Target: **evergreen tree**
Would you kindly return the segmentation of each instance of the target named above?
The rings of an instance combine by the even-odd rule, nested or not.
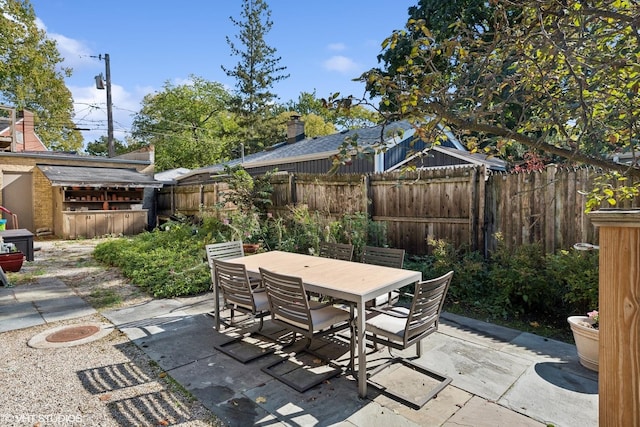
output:
[[[270,30],[273,24],[271,17],[271,12],[264,0],[243,0],[241,16],[240,20],[230,17],[233,24],[240,29],[236,36],[237,44],[228,37],[226,39],[233,56],[237,56],[241,59],[233,69],[221,67],[229,77],[235,78],[238,91],[235,108],[240,121],[241,129],[239,143],[243,143],[247,153],[255,152],[280,141],[281,136],[276,118],[278,111],[274,111],[274,102],[278,96],[270,91],[275,83],[290,76],[284,73],[286,67],[279,65],[281,58],[275,56],[277,50],[266,43],[264,37]]]
[[[0,0],[0,75],[0,103],[18,109],[27,109],[35,114],[35,131],[49,149],[76,150],[82,146],[82,136],[75,128],[73,121],[73,101],[71,93],[65,85],[64,78],[71,74],[71,69],[58,70],[57,66],[62,61],[55,41],[48,39],[44,31],[37,28],[35,21],[36,17],[33,8],[28,0]]]

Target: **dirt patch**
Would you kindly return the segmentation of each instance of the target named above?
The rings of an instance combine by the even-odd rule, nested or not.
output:
[[[61,280],[82,298],[98,310],[109,308],[118,308],[140,304],[153,299],[120,273],[119,269],[102,265],[93,258],[92,253],[95,247],[105,239],[93,239],[89,240],[44,240],[34,242],[34,261],[24,263],[21,272],[9,275],[10,282],[16,286],[27,286],[33,283],[37,283],[40,278],[54,277]]]

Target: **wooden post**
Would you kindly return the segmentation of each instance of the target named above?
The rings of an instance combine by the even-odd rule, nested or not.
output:
[[[601,210],[590,214],[593,224],[600,227],[599,236],[600,249],[599,262],[599,311],[600,315],[599,348],[599,423],[600,427],[613,426],[640,427],[640,210]]]

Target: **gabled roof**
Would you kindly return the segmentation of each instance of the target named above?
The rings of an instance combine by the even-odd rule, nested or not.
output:
[[[245,156],[244,159],[238,158],[224,163],[196,169],[177,178],[179,180],[193,176],[207,173],[211,174],[220,172],[224,170],[225,165],[234,166],[241,164],[247,169],[266,166],[277,166],[282,164],[321,159],[326,159],[336,154],[347,138],[357,138],[359,146],[365,148],[378,145],[382,139],[389,147],[412,138],[414,134],[414,127],[408,121],[401,121],[381,126],[348,130],[329,135],[303,139],[294,143],[281,142],[263,151]],[[452,134],[448,133],[448,144],[453,147],[465,149]]]
[[[494,171],[506,171],[507,165],[505,161],[501,159],[481,153],[471,153],[466,150],[462,150],[442,145],[435,145],[424,150],[409,157],[404,161],[397,164],[388,170],[391,171],[401,168],[406,164],[412,162],[415,158],[431,151],[439,152],[458,159],[470,165],[485,166]]]
[[[469,153],[450,130],[440,125],[440,129],[446,137],[438,146],[416,138],[413,124],[406,121],[401,121],[389,124],[340,132],[330,135],[304,139],[296,142],[282,142],[262,151],[223,163],[193,170],[175,178],[177,182],[188,182],[199,176],[211,176],[224,171],[225,166],[234,166],[242,164],[244,168],[250,171],[254,168],[278,168],[284,165],[313,161],[325,161],[339,152],[345,141],[350,138],[356,139],[360,149],[379,147],[382,140],[388,149],[376,156],[374,172],[382,172],[396,169],[419,155],[413,153],[426,151],[431,149],[456,160],[446,160],[441,166],[456,164],[466,164],[483,165],[495,170],[505,170],[505,165],[502,160],[479,154]]]
[[[163,184],[152,177],[141,173],[134,169],[93,167],[76,166],[38,165],[37,166],[51,182],[53,186],[97,186],[140,187],[162,188]]]

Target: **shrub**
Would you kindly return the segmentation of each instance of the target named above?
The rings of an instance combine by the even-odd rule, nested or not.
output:
[[[568,251],[564,250],[547,257],[547,271],[549,276],[554,278],[555,282],[560,284],[564,306],[563,312],[567,315],[577,314],[581,315],[598,307],[599,257],[597,251],[581,251],[572,249]]]
[[[502,239],[498,235],[498,248],[491,256],[489,272],[489,279],[497,290],[495,306],[504,306],[507,315],[509,311],[522,314],[530,312],[546,313],[551,306],[556,311],[561,292],[558,287],[551,284],[546,274],[544,252],[538,243],[518,246],[514,248],[508,248]]]

